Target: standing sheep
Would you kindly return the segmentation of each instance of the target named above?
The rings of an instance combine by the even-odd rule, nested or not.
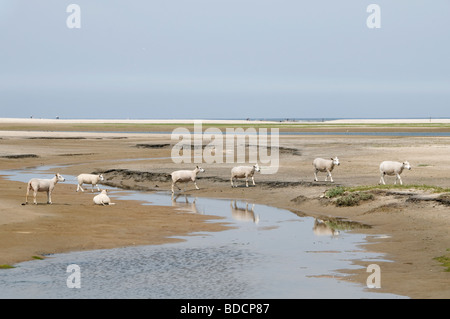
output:
[[[335,165],[340,165],[339,159],[336,157],[329,160],[328,160],[321,158],[317,158],[313,161],[315,181],[318,181],[317,173],[320,172],[327,172],[327,177],[326,175],[325,181],[327,181],[329,176],[331,182],[334,182],[332,177],[331,172],[334,168]]]
[[[380,165],[379,170],[380,168],[381,178],[379,183],[385,185],[385,183],[384,176],[387,175],[391,176],[395,175],[396,177],[394,184],[396,184],[398,179],[400,181],[400,185],[403,185],[400,175],[404,169],[412,170],[411,169],[411,167],[408,161],[402,162],[404,163],[392,161],[383,161]]]
[[[27,187],[26,197],[26,201],[25,204],[29,203],[28,202],[29,191],[33,189],[34,204],[37,204],[36,199],[37,192],[47,192],[47,204],[52,204],[51,195],[56,185],[59,181],[64,183],[65,179],[65,178],[58,173],[56,173],[54,177],[51,179],[42,179],[34,178],[29,181]]]
[[[252,166],[243,166],[233,167],[231,171],[231,186],[234,187],[238,187],[234,185],[233,180],[237,178],[246,178],[246,187],[248,187],[248,178],[251,177],[252,179],[253,185],[255,185],[254,176],[255,171],[260,173],[260,168],[258,164],[256,164]]]
[[[198,166],[193,170],[181,170],[175,171],[171,173],[172,181],[172,193],[174,193],[174,186],[176,185],[179,190],[181,190],[177,183],[186,183],[190,181],[194,182],[196,189],[200,189],[199,188],[196,183],[196,177],[199,172],[203,172],[206,171],[202,168]]]
[[[77,176],[78,183],[76,192],[81,189],[82,193],[85,190],[81,187],[84,183],[93,185],[92,186],[92,192],[94,192],[94,186],[96,186],[98,191],[100,191],[100,187],[99,189],[98,184],[100,181],[104,181],[104,179],[103,175],[89,174],[81,174]]]
[[[115,203],[111,203],[111,201],[107,194],[107,190],[102,190],[100,194],[96,195],[93,199],[93,202],[97,205],[104,205],[102,206],[109,205],[115,205]]]

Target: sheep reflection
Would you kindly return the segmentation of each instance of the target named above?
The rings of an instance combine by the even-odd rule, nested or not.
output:
[[[177,194],[179,195],[172,195],[172,206],[175,207],[194,213],[203,213],[198,210],[196,203],[197,198],[196,198],[191,202],[189,202],[187,195]],[[178,201],[176,200],[180,197],[184,197],[184,201],[182,200]]]
[[[320,219],[315,219],[313,229],[314,234],[318,236],[330,236],[335,237],[333,236],[337,236],[341,233],[339,231],[331,227],[324,221]]]
[[[246,202],[245,208],[242,208],[238,207],[236,201],[232,201],[230,202],[231,212],[232,218],[239,221],[251,221],[257,224],[259,221],[259,216],[254,214],[254,209],[255,205],[253,203],[251,209],[249,209],[249,204]]]

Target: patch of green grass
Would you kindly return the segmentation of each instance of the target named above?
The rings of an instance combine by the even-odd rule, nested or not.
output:
[[[42,260],[45,258],[38,256],[32,256],[33,259],[38,260]]]
[[[430,191],[434,193],[445,193],[450,192],[450,188],[446,188],[438,186],[429,185],[423,184],[398,185],[397,185],[389,184],[391,185],[370,185],[351,187],[344,187],[345,191],[350,192],[362,191],[379,190],[404,189],[402,190],[408,189],[412,189]]]
[[[348,187],[338,186],[330,189],[325,192],[325,197],[330,198],[334,198],[336,206],[354,206],[359,205],[361,201],[373,200],[374,196],[374,192],[378,190],[408,190],[412,189],[417,190],[422,190],[429,191],[435,193],[450,193],[450,188],[445,188],[437,186],[429,185],[422,184],[422,185],[417,184],[411,185],[394,185],[367,185],[352,187]],[[441,199],[445,200],[446,198],[443,194]]]
[[[329,198],[332,198],[343,195],[345,192],[345,188],[340,186],[336,187],[335,187],[327,191],[325,195]]]
[[[450,272],[450,254],[447,254],[442,256],[436,257],[433,259],[441,263],[444,268],[445,266],[445,272]],[[450,251],[450,248],[448,248],[447,251]]]
[[[361,201],[373,200],[374,196],[374,195],[370,193],[366,192],[349,192],[351,193],[346,193],[338,198],[337,197],[336,204],[338,206],[354,206],[359,205]]]
[[[6,264],[2,264],[4,265],[0,265],[0,269],[9,269],[14,268],[16,267]]]

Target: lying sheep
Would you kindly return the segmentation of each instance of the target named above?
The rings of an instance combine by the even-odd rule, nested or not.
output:
[[[98,186],[99,181],[104,181],[104,179],[103,175],[89,174],[81,174],[77,176],[78,183],[76,192],[81,189],[82,193],[85,190],[81,187],[84,183],[93,185],[92,186],[92,192],[94,192],[94,186],[96,186],[98,191],[100,191],[100,189]]]
[[[252,166],[243,166],[233,167],[231,171],[231,186],[234,187],[238,187],[234,185],[233,180],[237,178],[246,178],[246,187],[248,187],[248,178],[251,177],[252,179],[253,185],[255,185],[254,176],[255,171],[260,173],[260,168],[258,164],[256,164]]]
[[[411,167],[408,161],[402,162],[404,163],[392,161],[383,161],[380,165],[379,170],[380,168],[381,178],[379,183],[385,185],[385,183],[384,176],[387,175],[391,176],[395,175],[396,177],[394,184],[396,184],[398,179],[399,180],[401,185],[403,185],[400,175],[404,169],[412,170],[411,169]]]
[[[111,201],[107,194],[107,190],[102,190],[100,194],[96,195],[93,199],[93,202],[97,205],[104,205],[102,206],[109,205],[115,205],[115,203],[111,203]]]
[[[181,170],[175,171],[171,173],[172,181],[172,193],[174,193],[174,186],[176,185],[179,190],[181,190],[177,183],[186,183],[190,181],[194,182],[196,189],[200,189],[199,188],[196,183],[196,177],[199,172],[203,172],[206,171],[202,168],[198,166],[193,170]]]
[[[37,204],[36,199],[37,192],[47,192],[47,204],[52,204],[51,195],[55,187],[58,182],[64,182],[65,178],[58,173],[56,173],[54,177],[51,179],[42,179],[34,178],[29,181],[27,187],[26,199],[25,204],[29,204],[28,203],[29,190],[33,190],[34,204]]]
[[[336,156],[334,159],[332,158],[329,160],[323,159],[321,158],[317,158],[313,161],[315,181],[318,181],[317,173],[320,172],[327,172],[327,175],[325,179],[326,182],[329,176],[331,180],[329,181],[334,182],[332,177],[331,172],[334,168],[335,165],[340,165],[339,159]]]

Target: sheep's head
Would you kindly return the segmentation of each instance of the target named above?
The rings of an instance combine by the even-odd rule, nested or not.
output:
[[[260,172],[260,168],[258,164],[256,164],[252,167],[254,167],[256,172]]]
[[[334,165],[338,165],[339,167],[340,163],[338,157],[334,157],[336,158],[331,158],[331,160],[332,160]]]
[[[406,169],[411,170],[411,166],[409,162],[408,161],[404,161],[406,162],[403,162],[403,167]]]
[[[204,172],[206,171],[202,168],[198,166],[196,166],[196,169],[200,172]]]
[[[58,181],[63,182],[65,181],[65,178],[61,175],[58,173],[56,173],[55,176],[57,177]]]

